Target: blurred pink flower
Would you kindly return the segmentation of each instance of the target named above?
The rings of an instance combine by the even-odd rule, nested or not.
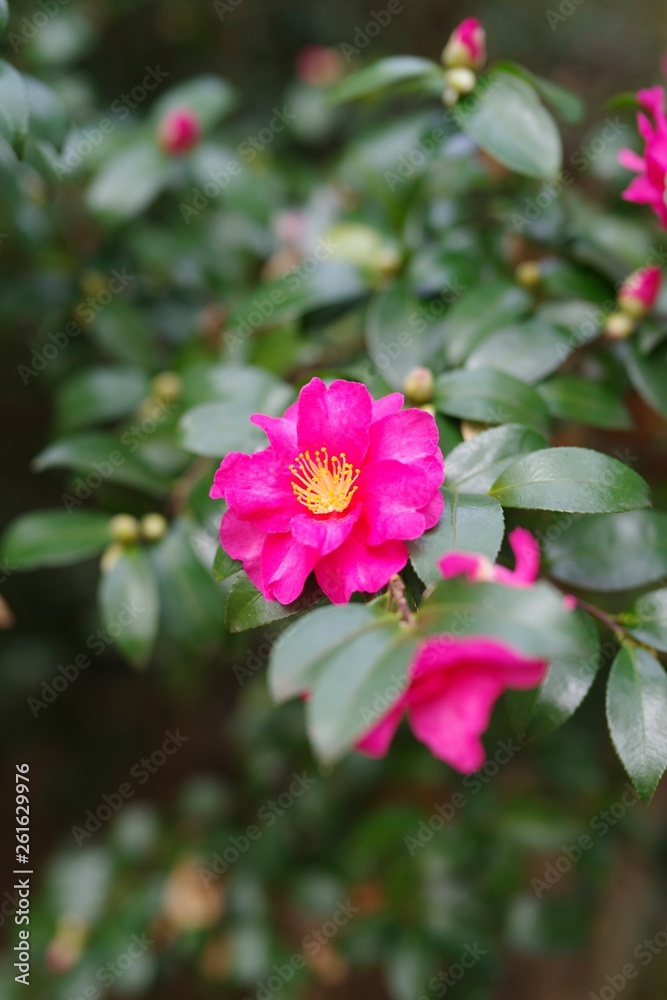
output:
[[[202,132],[201,123],[198,115],[190,108],[175,108],[165,114],[159,123],[157,136],[160,147],[166,152],[172,155],[182,154],[189,151],[198,143]]]
[[[622,309],[628,312],[635,318],[640,318],[652,308],[659,294],[662,280],[662,273],[660,267],[653,265],[634,271],[623,283],[618,295],[618,302]]]
[[[472,773],[483,765],[486,755],[481,738],[488,726],[493,707],[498,697],[507,689],[525,689],[537,686],[545,675],[547,664],[545,660],[529,657],[502,641],[474,636],[462,638],[439,636],[422,642],[409,669],[407,688],[384,717],[366,733],[356,748],[373,757],[384,756],[402,719],[405,714],[415,736],[428,747],[432,754],[462,773]]]
[[[667,205],[665,205],[665,177],[667,170],[667,119],[665,115],[665,94],[662,87],[657,86],[639,91],[637,97],[639,104],[653,116],[653,122],[645,113],[639,112],[637,117],[638,127],[645,144],[644,157],[629,149],[624,149],[619,152],[619,162],[628,169],[637,172],[638,176],[632,180],[621,196],[627,201],[642,204],[648,204],[661,221],[663,227],[667,228]]]
[[[303,82],[313,86],[325,87],[331,85],[339,80],[343,74],[344,66],[341,54],[335,49],[320,45],[314,44],[304,47],[299,53],[296,60],[296,69],[297,75]]]
[[[486,62],[486,38],[484,29],[480,21],[476,18],[471,17],[463,20],[452,33],[442,53],[442,61],[447,68],[456,68],[463,67],[478,71]]]
[[[279,418],[255,413],[250,420],[266,432],[270,446],[254,454],[229,453],[216,473],[210,496],[225,499],[228,507],[220,527],[221,546],[233,558],[240,559],[249,578],[267,599],[289,604],[301,594],[308,575],[313,571],[321,590],[335,603],[346,603],[354,591],[377,592],[408,563],[406,540],[417,538],[438,522],[444,505],[440,488],[445,474],[435,419],[420,408],[402,410],[403,396],[396,392],[376,401],[363,384],[336,379],[329,387],[315,377],[301,390],[298,400]]]
[[[528,587],[534,584],[538,576],[540,556],[538,541],[524,528],[517,528],[509,534],[508,539],[516,560],[514,571],[493,563],[486,557],[480,554],[464,552],[452,552],[445,555],[438,564],[445,580],[460,575],[465,575],[472,581],[496,582],[515,587]]]

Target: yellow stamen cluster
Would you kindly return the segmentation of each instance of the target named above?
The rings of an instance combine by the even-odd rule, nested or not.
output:
[[[360,469],[354,469],[351,463],[347,463],[345,454],[329,457],[327,448],[323,446],[315,452],[315,458],[311,458],[309,451],[300,454],[289,468],[296,480],[291,484],[297,500],[315,514],[322,514],[345,511],[358,487],[353,485],[360,473]]]

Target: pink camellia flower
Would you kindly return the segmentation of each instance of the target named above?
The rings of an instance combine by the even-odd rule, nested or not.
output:
[[[634,271],[622,285],[618,295],[618,303],[623,311],[635,319],[641,319],[654,305],[660,290],[662,278],[662,273],[660,267],[653,265]]]
[[[442,53],[442,61],[447,68],[466,68],[478,71],[484,64],[486,60],[486,38],[484,29],[480,21],[476,18],[471,17],[463,20],[452,33]]]
[[[396,392],[376,401],[363,384],[336,379],[329,387],[315,377],[301,390],[298,400],[279,418],[256,413],[250,420],[266,432],[270,446],[254,454],[229,453],[216,473],[210,497],[225,499],[228,507],[220,526],[221,547],[233,558],[240,559],[249,578],[267,599],[289,604],[301,594],[307,577],[313,570],[321,590],[335,603],[348,602],[353,591],[377,592],[408,563],[406,540],[417,538],[439,521],[444,506],[440,486],[445,475],[435,419],[420,408],[402,410],[403,396]]]
[[[299,78],[305,83],[311,86],[324,87],[329,86],[338,81],[343,74],[344,66],[341,54],[335,49],[325,46],[314,44],[305,47],[299,52],[296,61],[296,71]]]
[[[403,717],[406,713],[413,732],[436,756],[463,773],[470,773],[480,768],[486,759],[481,737],[488,725],[495,701],[506,689],[525,689],[535,687],[543,680],[547,667],[545,660],[527,656],[506,643],[490,638],[474,636],[465,637],[439,636],[422,642],[409,669],[407,687],[390,709],[358,742],[357,748],[371,756],[384,756]],[[513,571],[491,563],[486,557],[473,553],[453,552],[444,556],[439,565],[445,579],[463,575],[474,581],[496,582],[510,587],[527,588],[536,582],[539,566],[539,547],[535,538],[524,529],[517,528],[508,537],[517,561]]]
[[[474,582],[496,582],[515,587],[530,587],[535,583],[539,570],[540,555],[538,541],[524,528],[517,528],[507,537],[515,557],[515,570],[510,570],[500,565],[492,563],[488,558],[481,554],[465,552],[449,552],[438,563],[444,579],[449,579],[463,574]]]
[[[407,688],[386,714],[357,744],[358,749],[371,756],[384,756],[402,719],[406,714],[415,736],[428,747],[435,757],[444,761],[462,773],[472,773],[483,765],[486,755],[481,738],[488,726],[493,707],[498,697],[507,689],[525,689],[537,686],[543,679],[547,666],[546,660],[529,657],[503,642],[489,638],[438,636],[422,643],[409,669]]]
[[[201,136],[202,128],[199,116],[191,108],[175,108],[165,114],[159,123],[157,136],[159,144],[164,151],[172,155],[176,155],[185,153],[192,149],[198,142]]]
[[[640,105],[653,116],[653,121],[642,112],[637,115],[638,128],[645,144],[644,157],[629,149],[624,149],[619,152],[619,162],[628,169],[637,172],[639,176],[633,179],[621,196],[627,201],[642,204],[648,204],[661,221],[663,227],[667,228],[667,207],[665,200],[667,161],[667,119],[665,115],[665,94],[663,88],[658,86],[642,90],[637,93],[637,98]]]

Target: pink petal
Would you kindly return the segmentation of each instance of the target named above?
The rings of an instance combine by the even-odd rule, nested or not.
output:
[[[372,547],[367,544],[365,532],[359,522],[342,546],[320,560],[315,569],[316,578],[320,587],[333,603],[347,603],[354,592],[374,593],[386,586],[391,576],[403,569],[408,561],[408,549],[402,541],[388,541],[381,545]]]
[[[292,463],[299,452],[295,422],[284,418],[279,418],[257,413],[250,417],[251,422],[264,430],[274,451]]]
[[[366,459],[367,463],[388,459],[392,459],[409,464],[420,458],[433,456],[439,449],[439,433],[434,417],[425,411],[414,408],[409,408],[381,419],[372,425],[370,435],[370,445]]]
[[[267,536],[254,522],[240,520],[233,512],[227,511],[223,516],[220,527],[220,540],[222,547],[232,559],[241,559],[245,571],[252,583],[261,591],[263,586],[261,563],[261,554],[264,543]]]
[[[377,400],[372,399],[372,423],[401,410],[404,402],[404,396],[400,393],[392,393]]]
[[[289,533],[267,535],[261,554],[263,585],[262,592],[268,600],[276,600],[283,604],[289,604],[300,596],[307,578],[314,568],[318,556],[316,551],[296,541]]]
[[[644,158],[631,149],[621,149],[618,154],[618,160],[620,164],[630,170],[641,173],[645,171],[646,167],[646,162]]]
[[[232,453],[226,456],[215,478],[214,488],[224,496],[230,509],[244,519],[251,519],[267,531],[278,532],[287,530],[292,517],[302,512],[303,508],[295,498],[292,488],[292,477],[286,461],[277,459],[274,450],[269,448],[251,455]]]
[[[330,456],[340,456],[344,453],[347,461],[360,468],[367,452],[372,414],[372,399],[365,385],[339,380],[334,381],[328,389],[319,378],[313,378],[300,392],[297,425],[300,450],[313,452],[325,446]]]
[[[400,697],[398,701],[358,742],[356,748],[372,757],[380,757],[385,756],[401,721],[404,713],[404,701]]]
[[[539,573],[540,559],[540,549],[538,541],[530,532],[525,529],[519,527],[513,530],[507,538],[514,553],[516,561],[514,575],[515,585],[529,586],[536,582]]]
[[[444,497],[439,489],[433,496],[427,505],[420,510],[425,520],[425,530],[432,528],[439,522],[442,516],[444,508]]]
[[[642,175],[633,179],[621,195],[624,200],[641,204],[652,204],[656,199],[656,190],[654,185],[648,180],[646,176]]]
[[[340,514],[322,515],[318,516],[305,513],[294,518],[291,523],[291,530],[294,537],[297,541],[316,550],[321,558],[340,547],[350,534],[362,511],[361,506],[357,505]]]
[[[378,461],[364,467],[358,483],[359,487],[358,498],[363,507],[365,518],[369,526],[368,541],[370,545],[377,545],[389,539],[411,539],[419,537],[425,532],[425,516],[418,511],[429,502],[439,485],[440,473],[436,470],[430,477],[422,471],[422,467],[418,465],[411,467],[397,461]]]
[[[464,575],[473,582],[482,579],[485,568],[493,568],[487,558],[476,553],[458,552],[449,552],[438,561],[439,568],[445,580]]]

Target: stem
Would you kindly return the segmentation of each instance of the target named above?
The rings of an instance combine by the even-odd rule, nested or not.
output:
[[[601,621],[617,635],[625,635],[629,634],[625,628],[611,615],[591,604],[577,598],[577,602],[578,606],[590,613]]]
[[[415,625],[416,619],[408,604],[405,594],[405,583],[397,573],[390,578],[388,586],[390,597],[394,602],[400,614],[401,621],[408,625]]]

